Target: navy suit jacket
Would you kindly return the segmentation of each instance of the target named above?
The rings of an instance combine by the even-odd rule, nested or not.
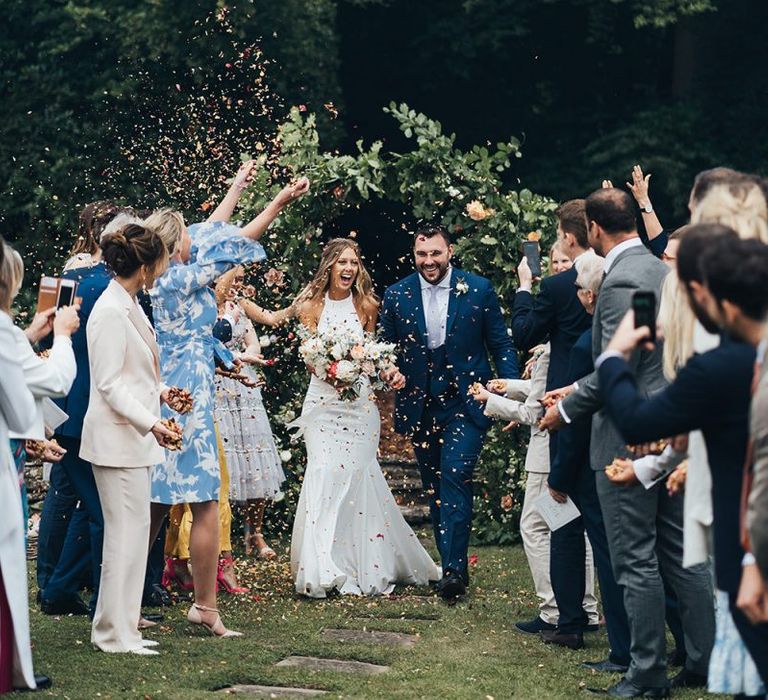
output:
[[[65,279],[73,279],[79,282],[77,296],[81,298],[79,316],[80,324],[78,330],[72,335],[72,344],[77,366],[76,377],[68,395],[55,401],[60,408],[68,414],[68,420],[55,430],[57,434],[79,440],[81,436],[83,421],[88,405],[90,390],[90,373],[86,331],[87,322],[94,305],[113,277],[104,263],[99,263],[91,267],[83,267],[67,271],[60,276]]]
[[[610,417],[629,444],[637,444],[681,434],[697,429],[702,431],[706,444],[712,480],[713,517],[715,566],[718,587],[730,593],[737,593],[741,572],[741,561],[744,553],[740,541],[740,497],[749,431],[749,412],[752,380],[756,353],[754,347],[723,337],[722,345],[708,352],[693,356],[681,370],[672,384],[649,399],[643,399],[636,387],[633,375],[624,359],[612,357],[603,362],[598,371],[601,390]]]
[[[487,382],[493,375],[488,355],[492,355],[496,369],[496,376],[516,379],[519,375],[515,348],[505,326],[497,296],[488,279],[453,267],[447,319],[445,348],[447,363],[458,386],[460,398],[469,417],[480,429],[487,429],[492,422],[483,413],[483,406],[467,395],[468,389],[473,382]],[[419,274],[414,273],[385,290],[380,319],[382,337],[387,341],[398,344],[399,368],[406,378],[406,386],[396,394],[395,429],[400,433],[409,433],[417,428],[422,417],[428,389],[428,350],[426,340],[426,325]],[[466,291],[457,291],[456,285],[461,279],[466,285]]]
[[[512,327],[514,342],[517,347],[525,351],[549,339],[551,350],[550,361],[547,378],[547,391],[567,385],[567,371],[571,349],[582,333],[592,326],[592,320],[577,297],[577,290],[575,286],[577,270],[573,267],[564,272],[544,278],[541,283],[539,294],[534,298],[529,292],[521,291],[517,292],[512,315]]]
[[[558,448],[556,456],[550,467],[548,483],[553,489],[567,493],[572,493],[585,466],[589,468],[590,458],[591,416],[576,420],[563,428],[558,435]],[[578,339],[571,350],[565,384],[572,383],[590,374],[594,368],[592,349],[592,328],[590,327]]]

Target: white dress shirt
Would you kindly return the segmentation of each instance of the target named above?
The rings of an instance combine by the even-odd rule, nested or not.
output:
[[[437,341],[434,347],[440,347],[445,343],[448,309],[451,289],[452,267],[450,264],[444,277],[437,284],[433,285],[419,275],[425,321],[428,334],[435,329],[429,329],[429,309],[432,302],[432,295],[435,294],[438,305],[438,316],[440,320],[440,325],[437,335]],[[433,287],[437,290],[433,292]]]
[[[604,274],[607,274],[618,256],[626,250],[643,245],[642,241],[638,236],[624,241],[611,249],[604,259]]]

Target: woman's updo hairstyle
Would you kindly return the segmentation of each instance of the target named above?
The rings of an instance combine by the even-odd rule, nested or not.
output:
[[[164,208],[154,212],[144,220],[144,225],[156,232],[160,237],[165,245],[171,258],[176,253],[181,236],[185,228],[185,223],[182,215],[178,212],[169,208]]]
[[[101,241],[102,257],[117,277],[129,278],[142,267],[146,267],[148,274],[153,280],[163,272],[168,262],[168,254],[167,249],[162,240],[152,229],[139,224],[132,223],[127,225],[120,230],[105,236]]]

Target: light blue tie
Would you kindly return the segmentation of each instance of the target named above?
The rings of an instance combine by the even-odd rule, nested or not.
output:
[[[440,346],[440,340],[441,322],[438,296],[439,286],[435,285],[428,288],[430,295],[428,303],[426,322],[427,320],[428,348],[432,350]]]

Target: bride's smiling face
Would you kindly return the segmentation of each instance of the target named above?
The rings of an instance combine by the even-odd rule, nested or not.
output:
[[[330,269],[330,288],[343,292],[351,290],[359,273],[360,262],[355,252],[352,248],[347,248],[342,251],[339,257]]]

